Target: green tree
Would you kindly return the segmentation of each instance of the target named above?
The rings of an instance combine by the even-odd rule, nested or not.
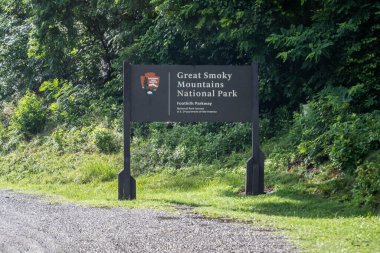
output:
[[[30,9],[23,1],[19,0],[11,1],[1,0],[0,3],[0,100],[5,100],[16,99],[24,94],[27,89],[36,89],[40,75],[40,61],[37,59],[30,59],[28,56],[28,52],[29,34],[32,28],[32,25],[29,18]]]

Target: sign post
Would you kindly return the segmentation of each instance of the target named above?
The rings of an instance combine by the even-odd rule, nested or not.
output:
[[[118,200],[127,199],[136,199],[136,184],[135,180],[131,175],[130,162],[131,158],[130,151],[130,144],[131,126],[130,128],[131,120],[131,70],[132,72],[131,66],[128,62],[124,62],[123,78],[124,78],[123,96],[124,114],[124,169],[119,173],[118,178]]]
[[[258,73],[258,67],[257,63],[253,62],[251,66],[252,68],[252,107],[251,111],[252,115],[252,157],[249,158],[247,162],[246,177],[246,190],[245,188],[246,195],[258,195],[264,193],[264,155],[261,151],[259,147],[259,106]]]
[[[199,65],[195,66],[185,65],[132,65],[124,61],[124,169],[119,175],[119,199],[136,199],[136,183],[130,172],[130,122],[151,122],[155,121],[164,122],[252,122],[252,156],[247,162],[246,195],[264,194],[264,156],[259,147],[259,112],[258,79],[258,66],[256,62],[249,66]]]

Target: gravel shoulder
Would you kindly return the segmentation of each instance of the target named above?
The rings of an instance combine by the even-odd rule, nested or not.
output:
[[[147,209],[107,208],[99,208],[68,204],[47,203],[41,196],[22,194],[6,190],[0,190],[0,252],[155,252],[296,252],[295,248],[282,236],[277,233],[275,229],[255,227],[249,224],[213,219],[206,219],[201,216],[187,212],[171,213]]]

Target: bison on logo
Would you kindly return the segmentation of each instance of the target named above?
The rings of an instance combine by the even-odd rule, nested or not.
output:
[[[151,95],[158,89],[160,81],[160,77],[155,74],[157,73],[152,72],[148,72],[143,75],[140,76],[140,80],[142,89],[145,90],[148,95]]]

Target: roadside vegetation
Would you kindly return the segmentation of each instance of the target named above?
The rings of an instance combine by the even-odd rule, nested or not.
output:
[[[379,210],[380,206],[380,122],[379,49],[378,43],[380,3],[374,1],[347,1],[340,3],[333,1],[213,1],[126,0],[112,1],[54,1],[46,0],[10,1],[0,0],[0,187],[54,194],[68,200],[90,205],[167,208],[180,204],[192,206],[194,210],[211,217],[223,217],[246,220],[260,226],[269,226],[277,228],[308,252],[380,252]],[[137,179],[137,201],[117,202],[117,174],[123,167],[122,126],[122,63],[126,58],[133,64],[223,64],[242,65],[257,61],[260,67],[260,128],[262,149],[266,155],[266,195],[251,197],[243,195],[245,162],[250,157],[251,139],[250,123],[134,123],[132,127],[132,173]]]
[[[371,208],[354,206],[351,201],[343,201],[341,197],[328,197],[318,189],[331,187],[322,180],[311,179],[311,173],[305,174],[302,165],[294,166],[291,171],[285,166],[278,164],[278,156],[266,160],[266,184],[267,194],[259,196],[247,196],[243,195],[245,175],[244,159],[250,154],[233,154],[223,162],[216,161],[211,164],[188,165],[180,168],[170,167],[162,168],[156,167],[154,172],[146,172],[137,176],[137,201],[117,201],[117,175],[122,165],[122,154],[78,153],[59,155],[45,148],[35,148],[29,147],[27,152],[15,153],[14,157],[8,156],[8,160],[3,159],[1,165],[4,169],[4,162],[17,165],[0,176],[0,187],[30,193],[47,194],[49,201],[81,204],[102,207],[156,208],[175,212],[178,205],[189,206],[188,210],[206,215],[211,218],[225,218],[249,222],[256,226],[273,227],[286,236],[298,247],[305,252],[375,252],[379,250],[380,230],[380,217]],[[271,144],[265,148],[272,148]]]

